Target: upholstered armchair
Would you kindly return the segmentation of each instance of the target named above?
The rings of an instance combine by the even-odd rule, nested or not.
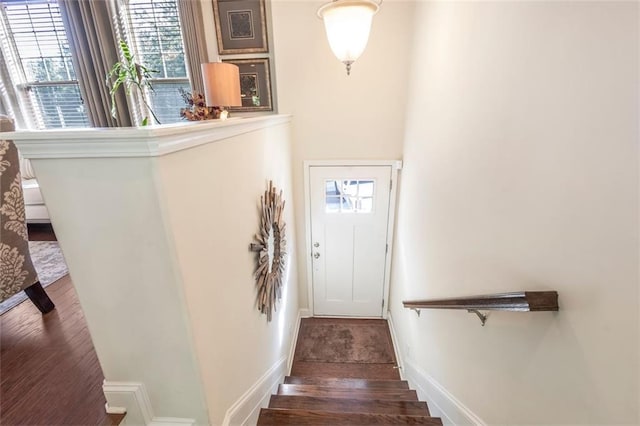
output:
[[[54,309],[54,305],[41,285],[31,259],[28,243],[28,237],[18,151],[14,143],[3,138],[0,134],[0,302],[23,290],[42,313],[47,313]],[[9,118],[0,116],[0,132],[5,132],[14,130],[13,122]]]

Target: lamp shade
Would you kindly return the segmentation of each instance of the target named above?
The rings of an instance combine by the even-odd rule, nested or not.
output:
[[[233,106],[242,106],[241,99],[239,69],[237,65],[219,62],[214,62],[210,63],[205,63],[201,64],[203,78],[205,99],[208,106],[218,106],[222,107]]]
[[[379,9],[378,4],[370,0],[336,0],[321,7],[318,11],[318,16],[323,19],[330,47],[336,57],[347,66],[347,74],[350,73],[351,64],[357,60],[363,52],[367,44],[373,16]]]

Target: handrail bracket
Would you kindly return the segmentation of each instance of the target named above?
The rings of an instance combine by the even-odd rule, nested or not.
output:
[[[421,312],[419,308],[418,308],[411,308],[411,310],[412,310],[416,313],[419,318],[421,314]]]
[[[475,309],[469,309],[467,310],[469,313],[473,313],[477,315],[481,322],[481,325],[484,326],[488,317],[488,315],[486,315],[480,312],[479,310]]]

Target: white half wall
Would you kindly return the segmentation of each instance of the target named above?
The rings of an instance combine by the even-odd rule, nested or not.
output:
[[[392,277],[392,315],[404,362],[437,384],[484,424],[639,424],[639,328],[639,172],[639,27],[638,2],[418,2],[404,153],[404,163]],[[477,317],[464,311],[425,310],[420,317],[400,305],[402,300],[461,296],[518,290],[558,290],[560,307],[559,313],[491,312],[485,327],[481,327]]]
[[[228,409],[269,370],[283,358],[288,358],[298,313],[298,295],[295,224],[292,198],[291,157],[291,142],[289,122],[197,147],[159,158],[159,170],[163,191],[167,195],[166,206],[168,230],[172,235],[182,276],[195,348],[206,396],[211,424],[221,424]],[[287,240],[287,256],[282,298],[271,323],[257,309],[254,273],[256,255],[248,249],[260,227],[260,198],[268,187],[269,179],[284,194]],[[287,369],[284,361],[282,371]]]
[[[344,65],[337,60],[330,50],[322,20],[317,17],[317,9],[327,1],[271,0],[279,112],[293,115],[292,129],[293,145],[293,173],[298,255],[301,260],[306,258],[304,202],[304,160],[360,159],[365,160],[401,159],[407,91],[408,68],[413,22],[414,1],[385,0],[374,19],[368,45],[364,53],[353,66],[351,75],[347,76]],[[300,262],[299,278],[300,284],[300,303],[302,307],[308,307],[306,262]]]
[[[254,118],[121,129],[81,129],[10,133],[27,158],[31,158],[77,291],[106,380],[104,390],[111,410],[129,410],[128,424],[221,424],[227,415],[227,421],[252,421],[257,403],[263,403],[274,383],[286,373],[298,316],[295,224],[292,195],[290,117],[274,115]],[[287,229],[286,266],[281,299],[270,323],[257,309],[255,279],[256,254],[248,250],[260,226],[260,199],[271,181],[284,194]]]

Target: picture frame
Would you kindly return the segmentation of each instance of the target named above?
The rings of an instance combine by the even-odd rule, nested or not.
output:
[[[242,107],[230,107],[229,110],[239,112],[266,111],[273,111],[270,74],[270,66],[268,58],[258,58],[256,59],[223,59],[223,62],[227,62],[238,66],[240,73],[240,82],[242,103]]]
[[[268,53],[265,4],[265,0],[213,0],[215,25],[217,35],[218,51],[219,55],[254,53]]]

